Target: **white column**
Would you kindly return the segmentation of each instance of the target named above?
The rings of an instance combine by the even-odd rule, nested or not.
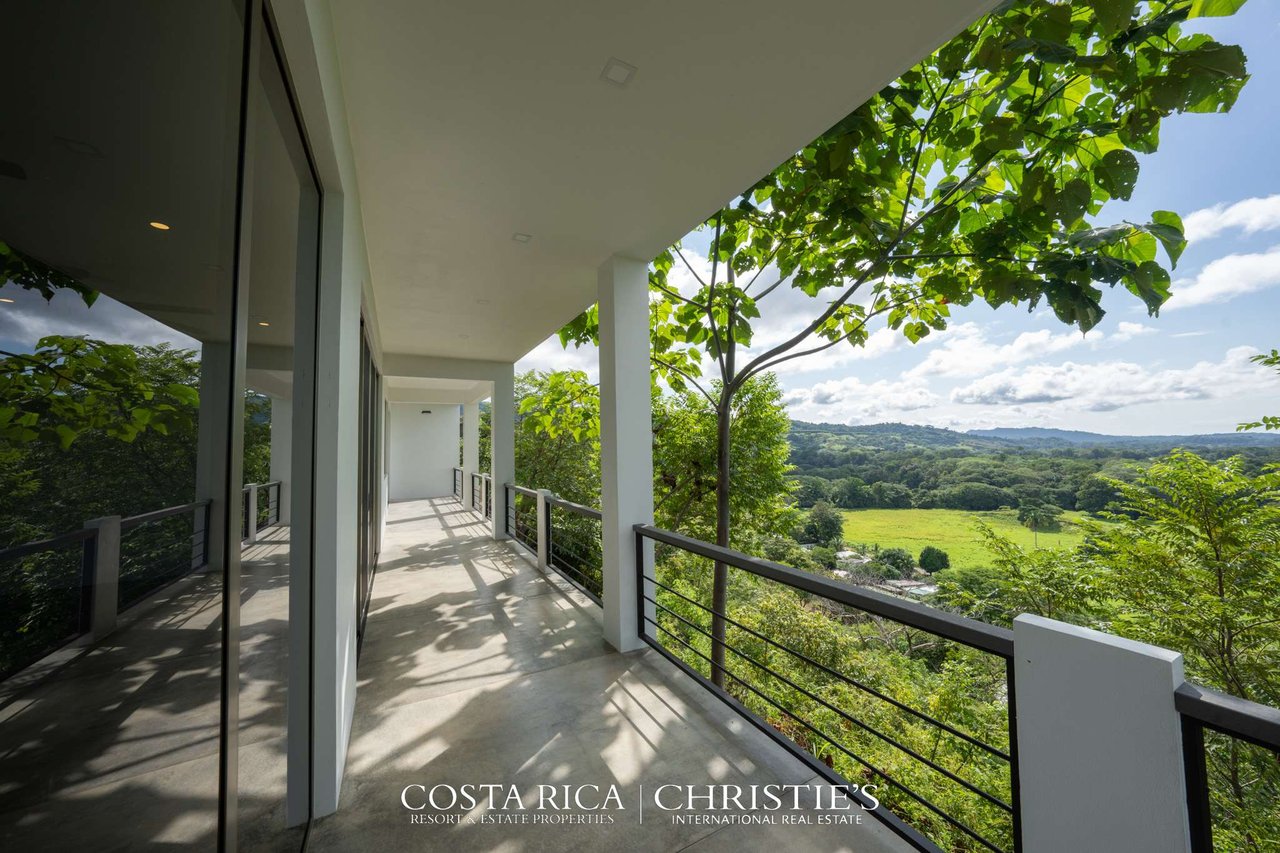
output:
[[[514,389],[514,364],[507,366],[495,379],[491,403],[490,457],[491,461],[491,479],[493,491],[492,534],[493,539],[506,539],[507,495],[505,484],[515,480],[514,448],[514,424],[515,412]]]
[[[1030,614],[1015,619],[1015,688],[1024,849],[1038,853],[1075,853],[1087,850],[1122,850],[1128,853],[1185,853],[1189,848],[1180,724],[1174,705],[1174,691],[1184,680],[1181,654]]]
[[[121,516],[109,516],[86,521],[83,527],[95,529],[91,620],[89,636],[92,642],[96,643],[112,632],[116,626],[119,603],[119,579],[121,531]]]
[[[197,430],[196,493],[197,500],[210,500],[208,543],[208,572],[222,572],[226,554],[224,538],[216,533],[223,530],[228,508],[228,499],[239,498],[238,494],[224,499],[223,490],[226,473],[230,438],[226,432],[229,420],[228,405],[230,395],[231,353],[228,343],[203,342],[201,346],[200,393]],[[196,516],[196,531],[204,530],[205,515],[199,512]],[[238,531],[238,521],[231,526]]]
[[[287,525],[289,521],[293,424],[292,420],[292,400],[272,396],[271,401],[270,457],[270,481],[279,481],[278,496],[278,515],[280,524]]]
[[[247,504],[246,522],[246,533],[245,544],[252,544],[256,542],[258,529],[258,516],[259,484],[248,484],[248,492],[245,499]]]
[[[538,489],[536,504],[536,529],[537,533],[536,544],[538,568],[545,572],[548,568],[549,561],[550,531],[548,527],[547,499],[554,494],[548,489]]]
[[[639,260],[614,256],[598,270],[602,512],[603,558],[603,604],[605,639],[619,652],[641,648],[637,611],[636,561],[633,524],[653,522],[651,393],[649,359],[649,310],[647,265]]]
[[[472,474],[479,472],[479,425],[480,421],[479,400],[463,404],[463,446],[462,463],[463,475],[462,503],[465,509],[472,508]]]

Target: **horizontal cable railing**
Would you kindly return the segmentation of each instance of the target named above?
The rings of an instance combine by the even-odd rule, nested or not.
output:
[[[464,477],[463,469],[459,467],[453,467],[453,496],[461,500],[462,496]]]
[[[506,492],[506,524],[505,528],[507,535],[537,555],[537,492],[511,483],[504,484]]]
[[[121,519],[118,610],[122,612],[137,604],[164,586],[205,565],[208,557],[209,501],[200,501]]]
[[[199,501],[127,517],[99,519],[77,531],[0,550],[0,599],[6,603],[0,610],[0,681],[7,678],[81,636],[110,629],[97,620],[108,619],[114,624],[114,616],[208,562],[209,501]],[[119,525],[119,557],[108,565],[99,565],[99,537]],[[116,600],[105,607],[95,600],[101,589],[116,589]]]
[[[271,481],[264,484],[259,485],[259,512],[260,520],[259,529],[267,528],[278,524],[280,520],[280,492],[282,485],[280,481]]]
[[[90,627],[97,531],[91,527],[0,551],[0,597],[5,603],[0,612],[0,681],[7,678],[88,631]]]
[[[840,583],[648,525],[635,525],[641,638],[835,785],[876,785],[879,806],[871,812],[919,850],[1020,850],[1015,712],[1013,705],[1013,632],[911,602]],[[938,689],[918,691],[914,702],[896,695],[895,669],[916,682],[946,689],[949,672],[963,673],[970,691],[982,684],[985,694],[972,698],[952,683],[950,703],[935,708]],[[725,567],[726,605],[721,611],[711,602],[716,563]],[[860,790],[845,789],[865,807],[875,804]],[[647,540],[655,544],[653,562],[647,561]]]
[[[547,564],[596,603],[601,605],[603,593],[603,549],[601,537],[602,514],[599,510],[549,495],[546,499]]]
[[[1186,683],[1175,690],[1174,707],[1181,716],[1185,780],[1192,853],[1212,853],[1216,850],[1266,850],[1280,838],[1280,709]]]

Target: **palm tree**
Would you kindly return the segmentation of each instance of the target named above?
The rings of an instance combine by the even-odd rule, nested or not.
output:
[[[1019,507],[1017,518],[1021,524],[1033,531],[1033,547],[1038,548],[1038,532],[1042,529],[1050,529],[1057,524],[1061,511],[1058,507],[1036,501],[1025,503]]]

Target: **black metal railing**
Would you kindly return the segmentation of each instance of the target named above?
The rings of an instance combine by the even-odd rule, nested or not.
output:
[[[508,536],[537,555],[537,493],[530,489],[507,482],[504,486],[506,493],[506,508],[505,529]]]
[[[640,638],[832,783],[839,786],[915,848],[930,851],[982,849],[1001,852],[1021,850],[1012,631],[835,581],[647,525],[635,525]],[[948,667],[964,672],[967,689],[980,682],[988,687],[980,702],[952,696],[951,707],[897,697],[883,665],[889,654],[901,656],[916,679],[944,679]],[[711,606],[713,565],[724,565],[728,593],[724,612]],[[854,786],[877,785],[879,806]],[[725,626],[722,638],[712,634],[715,621]],[[760,610],[762,600],[777,611]],[[655,543],[651,562],[647,542]]]
[[[0,551],[0,597],[5,603],[0,612],[0,680],[5,679],[90,630],[97,530],[86,528],[43,540],[27,543]]]
[[[471,480],[471,509],[476,512],[481,512],[484,504],[484,498],[483,494],[484,484],[483,478],[481,474],[474,472],[470,474]]]
[[[603,550],[601,538],[602,515],[599,510],[549,495],[545,501],[546,509],[545,529],[547,536],[547,564],[596,603],[601,605],[603,593]]]
[[[1186,683],[1175,691],[1174,704],[1181,717],[1184,768],[1192,853],[1211,853],[1215,850],[1267,850],[1280,839],[1276,829],[1280,827],[1280,709]]]
[[[461,502],[464,478],[464,473],[462,468],[458,467],[453,467],[453,496]]]
[[[259,530],[280,524],[280,494],[282,485],[280,481],[271,481],[258,486]]]
[[[100,571],[116,571],[118,579],[116,613],[127,609],[168,584],[208,563],[209,501],[200,501],[120,519],[119,566],[98,566],[98,528],[90,527],[0,550],[0,637],[0,681],[5,679],[94,629],[95,592]]]
[[[492,518],[493,514],[493,496],[492,479],[489,474],[482,474],[482,480],[484,489],[483,504],[483,514],[485,518]]]
[[[118,611],[123,612],[170,583],[207,564],[210,502],[199,501],[121,519]]]

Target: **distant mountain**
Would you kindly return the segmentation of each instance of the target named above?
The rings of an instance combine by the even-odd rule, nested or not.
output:
[[[1245,432],[1183,435],[1111,435],[1080,431],[1046,428],[1026,427],[1022,428],[1002,428],[966,431],[965,435],[1002,440],[1026,447],[1092,446],[1153,448],[1190,447],[1280,447],[1280,434],[1261,432]]]
[[[1260,432],[1154,436],[1110,435],[1080,431],[1032,427],[958,431],[928,426],[894,423],[867,425],[819,424],[792,420],[791,427],[793,437],[803,443],[819,441],[821,435],[841,438],[839,444],[873,450],[905,450],[913,447],[1008,451],[1023,449],[1039,450],[1087,447],[1127,448],[1156,451],[1178,447],[1199,448],[1244,448],[1251,447],[1280,448],[1280,434]]]

